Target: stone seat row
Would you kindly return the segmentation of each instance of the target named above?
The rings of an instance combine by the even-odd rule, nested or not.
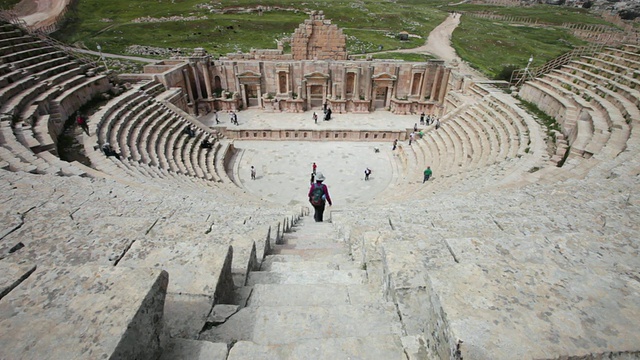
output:
[[[514,176],[521,175],[529,170],[531,161],[518,160],[534,152],[543,153],[530,139],[531,128],[537,126],[522,109],[515,109],[512,101],[500,98],[498,93],[484,88],[480,88],[472,93],[476,98],[475,103],[461,102],[460,111],[452,111],[442,119],[442,125],[437,131],[433,125],[426,128],[424,138],[416,140],[412,146],[405,145],[400,148],[401,152],[395,156],[394,168],[399,173],[392,182],[400,182],[412,184],[421,182],[423,170],[429,165],[438,179],[444,179],[449,184],[453,178],[467,179],[483,177],[483,172],[491,167],[496,167],[491,171]],[[391,186],[392,191],[386,192],[394,199],[416,197],[425,187],[420,184],[405,186]],[[537,154],[531,158],[542,156]]]
[[[215,153],[221,147],[215,146],[211,149],[200,147],[200,143],[205,139],[209,139],[211,144],[216,144],[213,134],[209,131],[184,118],[150,95],[140,89],[147,84],[143,84],[113,100],[91,117],[90,124],[96,124],[92,127],[97,135],[96,143],[100,145],[109,142],[116,151],[121,153],[123,157],[151,166],[158,166],[173,172],[215,181],[221,181],[215,166]],[[194,126],[196,135],[192,138],[187,136],[181,131],[187,126]],[[150,86],[151,91],[157,91],[158,86]],[[214,155],[208,155],[211,151]]]
[[[572,108],[574,114],[578,115],[574,121],[566,122],[567,118],[562,124],[568,133],[572,151],[576,155],[589,157],[597,153],[604,153],[614,157],[625,148],[630,129],[629,124],[634,117],[640,115],[638,108],[625,97],[618,93],[605,88],[581,76],[582,72],[572,71],[571,67],[554,71],[535,81],[538,90],[556,98],[561,98],[568,108]]]
[[[563,166],[567,170],[561,172],[550,170],[536,174],[536,178],[547,177],[549,181],[560,181],[571,178],[582,178],[602,167],[600,164],[610,162],[625,151],[630,144],[631,136],[640,113],[638,106],[640,102],[640,93],[635,89],[640,83],[635,79],[639,74],[640,64],[638,54],[628,51],[628,46],[621,49],[608,48],[593,56],[580,58],[554,71],[524,85],[520,92],[522,97],[537,104],[542,109],[556,119],[568,137],[571,152]]]
[[[39,173],[52,173],[64,175],[85,175],[87,168],[78,163],[72,164],[62,161],[53,154],[57,153],[51,132],[53,123],[61,132],[65,114],[59,114],[82,106],[94,92],[88,88],[102,87],[108,80],[103,76],[95,76],[89,65],[82,64],[70,58],[63,52],[43,42],[25,34],[11,25],[3,25],[0,46],[0,89],[0,112],[11,115],[11,119],[3,122],[3,136],[1,144],[7,151],[3,151],[5,157],[13,157],[9,163],[16,165],[23,164],[20,168]]]

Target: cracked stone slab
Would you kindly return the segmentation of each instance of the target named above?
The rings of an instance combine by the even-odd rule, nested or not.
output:
[[[206,321],[214,324],[218,324],[223,323],[230,317],[238,311],[239,306],[237,305],[220,304],[216,304],[213,308]]]
[[[9,260],[0,261],[0,299],[1,299],[22,282],[35,271],[36,265],[28,262],[20,263],[15,263]]]

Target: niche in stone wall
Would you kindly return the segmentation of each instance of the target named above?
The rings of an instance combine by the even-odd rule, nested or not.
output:
[[[356,74],[352,72],[348,72],[347,74],[345,92],[348,98],[352,96],[353,96],[354,92],[355,84],[355,80]]]
[[[411,95],[420,95],[420,86],[422,82],[422,73],[414,73],[413,76],[412,80]]]
[[[286,72],[282,71],[278,72],[278,93],[282,94],[287,93],[287,77]]]

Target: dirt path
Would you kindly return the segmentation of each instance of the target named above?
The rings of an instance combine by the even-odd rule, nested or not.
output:
[[[447,62],[449,66],[453,66],[457,63],[458,70],[464,74],[472,75],[475,78],[486,78],[480,73],[471,67],[460,59],[451,45],[451,37],[453,32],[460,22],[461,14],[455,13],[450,15],[439,25],[431,31],[424,45],[416,48],[395,50],[383,51],[378,53],[390,52],[409,53],[415,53],[432,55]]]
[[[28,26],[39,27],[51,25],[55,20],[64,10],[71,0],[22,0],[16,7],[20,18],[25,21]]]

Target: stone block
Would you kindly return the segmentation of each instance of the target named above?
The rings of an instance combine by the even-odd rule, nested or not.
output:
[[[192,340],[176,338],[168,341],[168,345],[163,349],[163,353],[159,360],[226,360],[228,355],[227,344],[223,343],[214,343],[207,341]]]
[[[78,358],[149,359],[156,358],[160,353],[160,343],[162,339],[162,316],[169,274],[158,269],[138,269],[90,266],[68,267],[46,267],[42,266],[0,301],[0,355],[4,359],[73,359]]]

